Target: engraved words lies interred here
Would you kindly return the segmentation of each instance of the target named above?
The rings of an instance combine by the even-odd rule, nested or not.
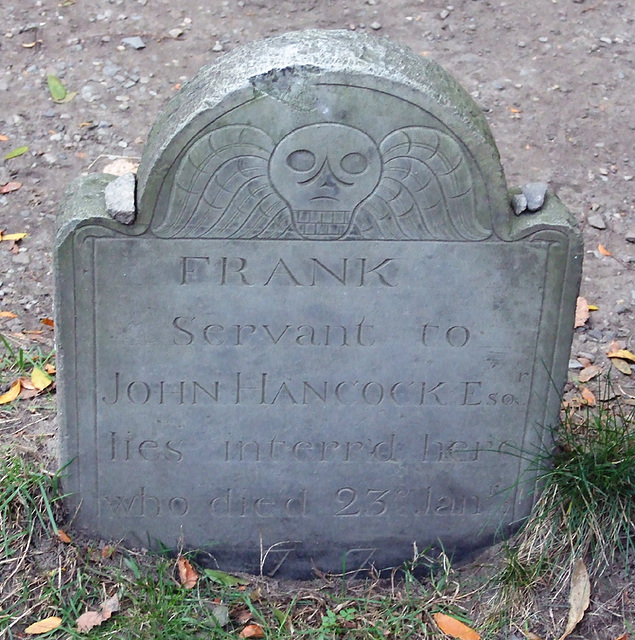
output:
[[[204,550],[209,561],[222,569],[307,577],[316,569],[357,575],[371,567],[390,568],[411,558],[412,549],[440,546],[457,557],[469,555],[516,527],[528,513],[534,498],[526,452],[544,450],[558,415],[559,393],[565,377],[580,270],[581,243],[567,210],[552,193],[534,215],[513,216],[496,146],[479,109],[452,78],[438,66],[389,41],[349,32],[307,31],[249,45],[204,68],[170,103],[149,136],[137,179],[136,220],[128,226],[109,217],[103,191],[113,177],[95,173],[76,181],[61,208],[55,254],[62,463],[69,465],[65,488],[78,525],[98,537],[122,539],[133,545]]]

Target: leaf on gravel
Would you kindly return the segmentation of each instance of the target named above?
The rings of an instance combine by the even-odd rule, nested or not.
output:
[[[625,349],[621,349],[612,351],[607,354],[609,358],[619,358],[624,360],[628,360],[635,363],[635,354]]]
[[[39,621],[31,625],[25,629],[25,633],[34,635],[46,633],[55,629],[61,625],[62,619],[58,617],[54,616]]]
[[[9,390],[5,393],[0,396],[0,405],[9,403],[14,401],[20,394],[22,386],[20,380],[15,380],[12,384]]]
[[[117,594],[103,602],[100,606],[99,611],[90,611],[86,612],[79,617],[76,622],[78,632],[85,632],[90,630],[96,626],[100,625],[111,617],[113,613],[119,611],[119,602]]]
[[[615,357],[611,358],[611,362],[616,369],[625,375],[631,375],[632,372],[629,363],[625,360]]]
[[[58,539],[63,543],[67,544],[71,543],[71,539],[63,530],[59,529],[58,528],[57,535]]]
[[[590,365],[583,369],[579,374],[578,378],[580,382],[585,383],[589,381],[594,378],[601,373],[602,369],[596,365]]]
[[[67,94],[67,91],[63,84],[59,78],[53,75],[47,75],[47,83],[51,96],[55,102],[63,101]]]
[[[46,363],[44,367],[45,372],[49,374],[49,375],[53,375],[56,374],[56,367],[49,363]]]
[[[569,600],[570,607],[568,621],[564,632],[559,640],[564,640],[574,629],[582,619],[587,608],[590,602],[590,581],[587,569],[583,560],[578,559],[575,564],[572,576],[571,590]]]
[[[593,393],[586,387],[580,387],[580,393],[586,404],[590,406],[594,406],[596,402],[596,399]]]
[[[247,626],[240,632],[239,637],[244,638],[263,638],[265,634],[261,626],[257,624],[252,624]]]
[[[543,640],[541,636],[532,632],[527,632],[526,635],[527,640]]]
[[[4,134],[0,134],[0,141],[7,141],[10,139]]]
[[[39,321],[43,324],[50,327],[54,327],[54,320],[50,318],[43,318]]]
[[[582,327],[590,317],[588,301],[583,297],[578,297],[577,299],[576,306],[574,328]]]
[[[31,381],[34,387],[40,391],[45,389],[52,384],[52,380],[43,370],[36,366],[33,370],[31,376]]]
[[[119,176],[129,173],[136,173],[139,165],[139,163],[125,157],[121,157],[106,165],[103,169],[103,173]]]
[[[599,244],[598,247],[598,252],[602,255],[606,256],[610,256],[612,255],[610,251],[605,248],[602,244]]]
[[[434,613],[433,617],[436,623],[445,634],[461,640],[480,640],[480,635],[473,629],[455,618],[442,613]]]
[[[0,317],[7,318],[11,318],[11,319],[19,317],[15,313],[7,311],[3,311],[1,312],[0,313]]]
[[[28,151],[29,147],[27,146],[22,146],[17,148],[16,148],[11,151],[8,152],[4,157],[5,160],[11,159],[22,155]]]
[[[247,580],[231,575],[221,571],[209,569],[205,569],[204,574],[213,581],[224,586],[246,585],[250,583]]]
[[[192,589],[196,584],[198,579],[198,575],[189,561],[186,558],[180,557],[177,560],[177,565],[179,573],[180,584],[187,589]]]
[[[28,233],[14,233],[12,234],[1,234],[0,237],[0,241],[14,241],[14,242],[22,239],[26,237]]]
[[[22,183],[13,181],[15,182],[9,182],[3,186],[0,186],[0,194],[6,194],[11,192],[16,191],[22,187]]]

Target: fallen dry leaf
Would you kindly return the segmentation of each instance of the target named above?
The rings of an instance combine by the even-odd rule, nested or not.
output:
[[[20,380],[15,380],[11,385],[10,389],[5,393],[0,396],[0,405],[9,403],[15,400],[20,394],[22,387]]]
[[[587,608],[590,602],[590,581],[587,569],[583,560],[578,559],[575,564],[572,576],[571,590],[569,600],[570,607],[567,625],[563,634],[559,640],[564,640],[574,629],[582,619]]]
[[[625,360],[615,357],[614,356],[611,360],[612,365],[625,375],[631,375],[632,371],[629,363]]]
[[[617,640],[628,640],[628,635],[629,634],[625,633],[623,635],[616,639]]]
[[[139,165],[139,163],[125,157],[121,157],[106,165],[103,169],[103,173],[119,176],[129,173],[136,173]]]
[[[576,306],[574,328],[582,327],[590,317],[588,301],[583,297],[578,297],[577,299]]]
[[[56,372],[56,367],[52,365],[49,363],[48,363],[44,365],[44,371],[50,375],[54,375]]]
[[[596,365],[589,365],[583,369],[580,373],[578,377],[580,382],[585,383],[589,381],[594,378],[602,372],[601,368]]]
[[[265,634],[264,633],[263,628],[256,624],[252,624],[247,626],[240,632],[239,637],[246,638],[263,638]]]
[[[614,340],[613,340],[610,345],[608,351],[608,353],[618,351],[623,348],[622,347],[618,341]]]
[[[601,244],[599,244],[598,247],[598,252],[603,255],[606,256],[610,256],[612,255],[610,251],[609,251]]]
[[[26,237],[28,233],[21,232],[20,233],[4,234],[3,233],[0,237],[0,241],[12,241],[14,242],[22,239]]]
[[[433,617],[436,623],[444,633],[460,640],[480,640],[480,635],[473,629],[455,618],[442,613],[434,613]]]
[[[7,318],[15,318],[19,317],[15,313],[7,311],[4,311],[0,312],[0,317]]]
[[[588,406],[594,406],[596,402],[596,399],[593,393],[586,387],[580,387],[580,393],[582,397],[585,401]]]
[[[177,560],[177,565],[179,573],[180,584],[187,589],[192,589],[196,584],[198,579],[198,575],[189,561],[186,558],[180,557]]]
[[[115,593],[115,595],[103,602],[100,606],[99,611],[90,611],[86,612],[79,617],[76,622],[78,632],[85,632],[90,630],[96,626],[100,625],[111,617],[114,612],[119,611],[119,604],[118,597]]]
[[[57,535],[58,539],[63,543],[68,544],[71,542],[71,538],[62,530],[58,528]]]
[[[3,186],[0,186],[0,194],[6,194],[15,191],[19,190],[22,186],[22,183],[13,181],[15,182],[9,182]]]
[[[36,366],[33,370],[31,376],[31,381],[35,389],[41,390],[45,389],[52,384],[52,380],[43,370]]]
[[[43,318],[39,321],[43,324],[50,327],[54,327],[54,320],[50,318]]]
[[[5,134],[0,134],[0,141],[7,141],[9,140],[8,136],[4,135]]]
[[[542,640],[541,636],[532,632],[527,632],[526,635],[527,640]]]
[[[46,633],[55,629],[61,625],[62,619],[58,617],[54,616],[39,621],[31,625],[25,629],[25,633],[34,635]]]
[[[613,350],[606,355],[610,358],[617,358],[630,361],[635,363],[635,354],[625,349],[620,349],[616,350]]]

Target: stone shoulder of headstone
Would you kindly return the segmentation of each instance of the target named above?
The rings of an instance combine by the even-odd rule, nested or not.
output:
[[[58,247],[69,234],[75,231],[78,225],[92,223],[99,224],[109,219],[106,207],[105,192],[107,186],[117,178],[112,174],[92,173],[76,178],[67,189],[61,202],[56,220],[57,234],[57,241]]]

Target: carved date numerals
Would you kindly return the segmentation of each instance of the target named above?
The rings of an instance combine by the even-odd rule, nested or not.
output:
[[[369,489],[359,491],[351,487],[342,487],[336,491],[336,500],[341,506],[334,515],[342,517],[377,516],[382,516],[386,514],[390,505],[400,498],[405,498],[408,494],[408,490],[404,489],[388,490],[367,488]]]

